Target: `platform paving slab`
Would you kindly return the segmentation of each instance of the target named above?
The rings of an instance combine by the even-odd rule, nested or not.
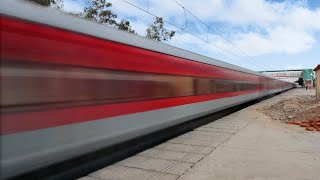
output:
[[[78,180],[99,180],[93,177],[86,176],[86,177],[79,178]]]
[[[234,134],[238,131],[237,130],[231,129],[222,129],[210,127],[200,127],[193,130],[195,131],[210,132],[218,132],[225,133]]]
[[[200,146],[192,145],[178,144],[167,142],[162,144],[161,144],[153,148],[156,149],[161,149],[170,151],[175,152],[184,152],[196,154],[201,154],[206,155],[213,151],[216,148]]]
[[[178,178],[180,176],[169,174],[163,173],[155,171],[150,171],[142,169],[124,167],[122,166],[118,166],[114,165],[107,168],[105,168],[94,173],[90,174],[90,176],[97,179],[108,180],[150,180],[158,180],[156,179],[162,180],[160,179],[169,180],[174,180]]]
[[[280,179],[311,179],[318,180],[320,176],[319,158],[319,154],[281,151],[273,151],[260,149],[258,150],[224,147],[219,147],[203,161],[197,166],[182,177],[181,180],[191,180],[195,179],[199,180],[206,179],[204,180],[215,179]]]
[[[148,150],[147,150],[136,155],[140,156],[153,158],[169,160],[179,161],[183,162],[192,163],[194,164],[198,162],[206,156],[202,154],[191,153],[181,152],[174,152],[166,150],[156,149],[157,148],[153,148]]]
[[[201,179],[270,179],[320,179],[320,133],[316,132],[308,132],[298,126],[288,125],[280,122],[274,121],[256,111],[258,109],[267,104],[273,104],[285,98],[291,98],[298,95],[309,95],[313,93],[303,91],[300,89],[295,89],[252,106],[245,109],[249,113],[255,113],[259,115],[255,120],[249,122],[247,126],[238,132],[222,145],[218,147],[193,168],[182,176],[180,180]]]
[[[179,138],[175,138],[168,141],[171,143],[175,143],[179,144],[192,145],[208,147],[215,148],[222,144],[224,142],[222,141],[218,141],[204,140],[188,138],[177,137]]]
[[[274,103],[285,98],[289,98],[300,95],[309,95],[313,93],[312,91],[304,91],[300,89],[294,89],[236,112],[227,116],[186,133],[138,154],[88,175],[80,180],[87,180],[128,179],[132,180],[139,179],[162,179],[166,180],[177,179],[185,180],[194,179],[320,179],[320,133],[312,132],[307,132],[298,127],[273,121],[256,110],[263,106]]]
[[[167,173],[177,175],[182,175],[192,167],[195,166],[193,165],[195,164],[178,161],[168,160],[155,158],[138,156],[134,156],[119,162],[115,164],[126,167],[129,167],[142,169],[155,171]]]

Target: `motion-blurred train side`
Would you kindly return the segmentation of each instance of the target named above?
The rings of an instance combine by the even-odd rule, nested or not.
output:
[[[251,100],[292,88],[293,84],[273,79],[252,71],[135,35],[69,15],[52,9],[35,6],[22,1],[2,0],[0,4],[1,20],[1,138],[1,173],[4,178],[11,177],[72,158],[76,157],[137,137],[240,104]]]

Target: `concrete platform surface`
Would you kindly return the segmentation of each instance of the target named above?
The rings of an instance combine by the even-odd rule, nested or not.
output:
[[[95,172],[87,176],[79,179],[84,180],[91,180],[128,179],[133,180],[166,179],[170,180],[179,179],[183,180],[200,179],[292,179],[320,179],[320,132],[308,132],[299,127],[289,125],[279,122],[273,121],[257,110],[263,106],[274,103],[285,98],[290,98],[299,95],[315,94],[313,90],[294,89],[239,111],[196,129],[136,155]]]

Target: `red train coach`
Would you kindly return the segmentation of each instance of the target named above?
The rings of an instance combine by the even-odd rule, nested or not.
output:
[[[106,26],[78,18],[52,9],[35,6],[24,2],[6,0],[0,2],[1,22],[1,121],[1,170],[4,178],[11,177],[72,158],[140,136],[255,99],[292,88],[292,84],[273,79],[252,71],[141,37]]]

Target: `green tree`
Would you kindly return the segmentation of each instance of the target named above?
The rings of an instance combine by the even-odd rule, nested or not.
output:
[[[44,6],[54,6],[58,8],[58,9],[62,9],[63,7],[63,0],[29,0],[27,1],[31,1]]]
[[[175,34],[175,31],[168,31],[168,30],[164,28],[164,23],[163,18],[156,17],[154,22],[152,23],[154,24],[149,24],[148,28],[146,30],[146,37],[147,37],[154,40],[161,41],[167,41],[171,39]]]
[[[117,15],[110,10],[110,9],[112,6],[113,5],[105,0],[94,0],[92,1],[87,1],[89,5],[89,6],[84,9],[84,17],[91,20],[104,24],[108,24],[113,26],[119,29],[132,33],[136,34],[134,29],[133,31],[129,21],[127,20],[121,20],[119,23],[116,21]]]
[[[117,28],[128,32],[136,34],[135,30],[133,30],[131,26],[129,21],[127,20],[121,20],[121,22],[119,23],[117,23]]]
[[[95,0],[91,1],[88,1],[89,5],[88,7],[85,7],[84,12],[84,17],[91,20],[104,24],[116,25],[117,23],[116,21],[117,15],[112,12],[109,8],[112,7],[112,4],[108,2],[105,1],[107,0]]]
[[[28,0],[44,6],[50,6],[53,0]]]

